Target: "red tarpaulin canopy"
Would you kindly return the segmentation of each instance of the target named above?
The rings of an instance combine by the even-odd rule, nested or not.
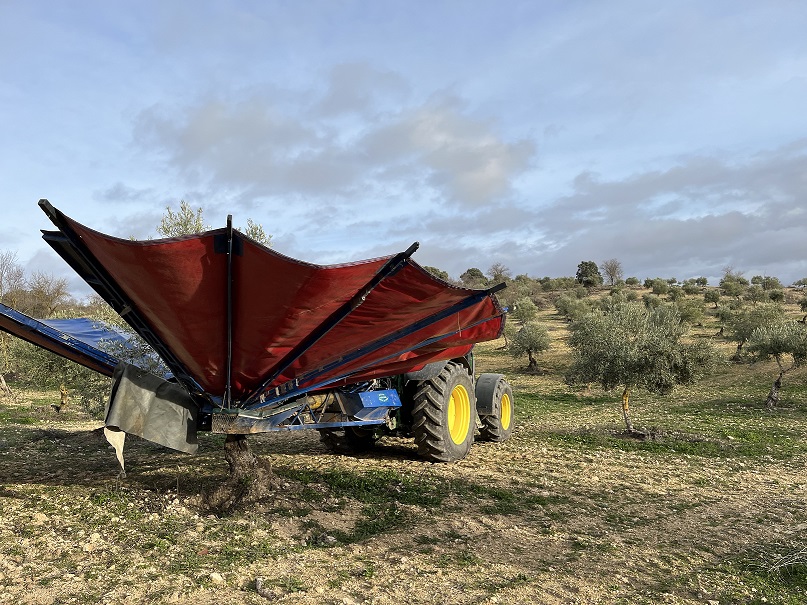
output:
[[[339,265],[321,266],[292,259],[265,247],[234,230],[220,229],[195,235],[159,240],[135,241],[108,236],[88,228],[62,214],[43,199],[40,204],[62,233],[45,232],[45,239],[125,318],[132,313],[146,328],[135,326],[150,343],[156,338],[190,377],[207,393],[219,397],[226,392],[229,361],[232,398],[236,402],[259,390],[271,389],[297,379],[303,385],[359,381],[417,369],[427,362],[465,355],[474,343],[499,337],[503,323],[503,313],[493,294],[452,286],[436,278],[406,256],[392,256]],[[375,278],[380,281],[362,300],[355,297]],[[397,260],[396,268],[381,280],[381,276]],[[228,254],[227,237],[232,237],[232,254]],[[300,350],[300,343],[311,344],[305,351]],[[339,313],[348,305],[349,313]]]

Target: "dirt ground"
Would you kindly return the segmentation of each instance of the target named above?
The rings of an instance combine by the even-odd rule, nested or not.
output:
[[[570,408],[560,379],[513,379],[520,420],[512,439],[503,444],[477,443],[466,460],[443,466],[420,461],[410,440],[386,437],[371,454],[351,456],[328,453],[314,432],[269,434],[251,438],[252,448],[270,463],[279,483],[270,497],[230,516],[216,516],[203,506],[203,495],[226,477],[220,436],[204,436],[198,456],[179,455],[133,438],[127,443],[127,477],[118,479],[115,456],[96,429],[100,424],[77,411],[58,414],[47,405],[52,393],[23,393],[0,401],[0,603],[175,603],[199,605],[233,603],[333,604],[588,603],[807,603],[807,582],[778,580],[766,573],[782,554],[803,546],[807,528],[807,455],[799,444],[787,456],[747,454],[731,449],[745,438],[751,446],[755,433],[733,437],[720,423],[687,428],[687,435],[716,442],[726,452],[707,455],[698,442],[690,452],[669,438],[645,448],[590,444],[589,434],[612,438],[619,429],[618,407],[599,396]],[[785,403],[780,414],[782,439],[805,441],[805,403]],[[725,413],[752,423],[766,411],[749,408],[746,400],[731,401]],[[640,413],[639,423],[657,410],[651,400]]]

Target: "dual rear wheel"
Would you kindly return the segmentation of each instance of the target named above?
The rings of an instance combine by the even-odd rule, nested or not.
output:
[[[482,374],[475,384],[466,366],[452,361],[447,363],[437,375],[432,378],[408,383],[407,388],[411,405],[411,429],[420,457],[433,462],[452,462],[460,460],[467,456],[473,443],[478,421],[480,440],[502,442],[510,438],[514,423],[514,406],[512,389],[501,374]],[[321,439],[331,450],[343,453],[367,451],[374,445],[377,435],[374,430],[358,427],[347,427],[340,429],[321,430]]]
[[[514,423],[514,406],[512,388],[501,374],[481,374],[475,385],[465,365],[449,361],[436,378],[420,382],[415,392],[414,398],[412,430],[420,457],[437,462],[449,462],[462,459],[467,455],[473,442],[478,416],[480,428],[479,440],[503,442],[511,436]]]

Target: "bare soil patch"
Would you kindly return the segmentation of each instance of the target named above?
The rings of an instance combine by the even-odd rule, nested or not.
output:
[[[329,454],[314,431],[251,436],[250,444],[272,472],[272,490],[225,515],[217,514],[205,499],[228,475],[221,436],[203,435],[198,456],[179,455],[137,439],[127,439],[127,477],[119,480],[116,458],[96,430],[100,424],[72,409],[59,414],[50,408],[55,393],[24,393],[0,401],[0,603],[256,603],[332,604],[531,603],[807,603],[807,567],[791,566],[796,576],[767,573],[777,553],[798,552],[807,534],[807,414],[805,373],[794,373],[775,413],[762,409],[768,381],[764,368],[727,368],[705,385],[666,399],[638,396],[633,408],[640,435],[623,435],[617,397],[594,390],[574,393],[562,381],[563,347],[540,361],[546,371],[539,375],[521,375],[512,361],[492,343],[480,349],[480,371],[505,371],[513,381],[519,423],[511,440],[503,444],[476,443],[467,459],[447,466],[422,462],[410,440],[385,438],[369,453],[353,456]]]

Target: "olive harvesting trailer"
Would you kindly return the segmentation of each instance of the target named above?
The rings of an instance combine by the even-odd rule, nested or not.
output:
[[[497,441],[508,439],[514,424],[513,390],[501,374],[482,374],[474,380],[473,344],[499,338],[506,316],[495,295],[505,285],[479,290],[457,287],[436,277],[410,259],[418,244],[396,255],[325,267],[292,259],[258,243],[233,228],[231,216],[224,228],[176,238],[136,241],[107,236],[70,219],[44,199],[38,203],[57,228],[43,233],[43,238],[123,319],[130,330],[149,345],[168,370],[161,377],[115,357],[102,344],[71,335],[69,323],[55,326],[0,307],[0,328],[114,378],[105,418],[107,429],[134,434],[181,451],[195,452],[197,431],[237,434],[306,429],[319,429],[322,441],[337,451],[367,449],[383,434],[413,435],[420,456],[430,461],[451,462],[466,456],[475,438]]]

